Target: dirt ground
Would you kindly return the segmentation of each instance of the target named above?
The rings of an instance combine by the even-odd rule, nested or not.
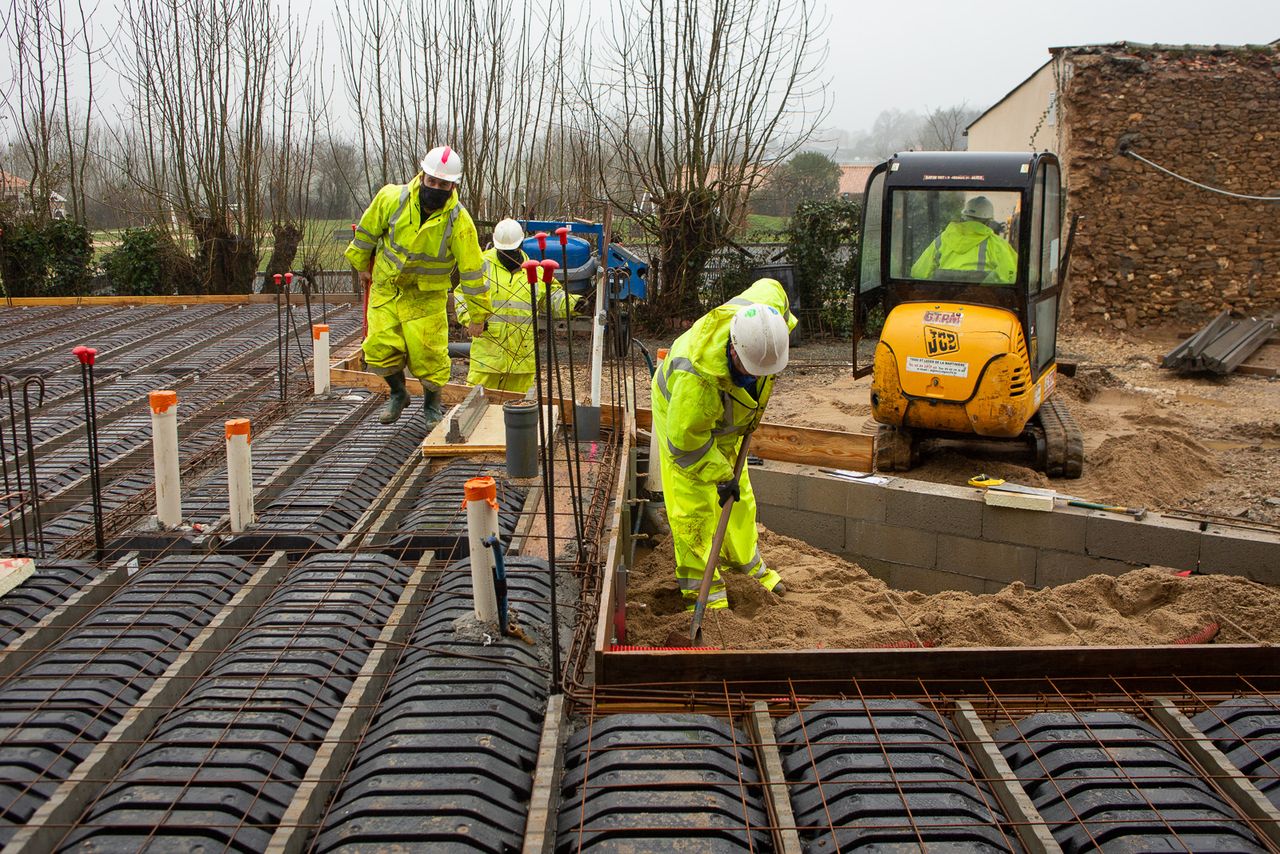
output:
[[[1097,575],[1060,587],[1036,591],[1016,582],[995,594],[981,595],[952,591],[930,595],[892,589],[857,566],[821,550],[761,527],[760,551],[766,562],[780,571],[788,589],[785,599],[776,597],[744,575],[727,577],[731,610],[707,611],[703,634],[706,645],[728,649],[828,649],[906,646],[992,646],[1131,645],[1185,643],[1247,643],[1280,641],[1280,591],[1234,576],[1179,576],[1166,569],[1146,568],[1116,577]],[[663,646],[674,632],[686,637],[691,622],[674,582],[671,543],[666,539],[638,558],[628,581],[627,643],[642,646]]]
[[[1035,591],[1017,583],[991,595],[894,591],[853,563],[762,528],[761,552],[787,581],[788,596],[781,600],[742,576],[727,579],[733,610],[709,612],[703,634],[708,644],[725,648],[849,648],[883,646],[987,646],[1160,644],[1190,642],[1280,642],[1280,591],[1238,577],[1180,576],[1156,567],[1114,577],[1097,575],[1059,588]],[[1218,378],[1184,376],[1159,368],[1159,358],[1179,341],[1175,330],[1121,334],[1063,333],[1058,358],[1079,364],[1076,378],[1063,378],[1059,386],[1085,436],[1086,461],[1083,478],[1051,480],[1030,468],[1020,448],[996,459],[953,446],[933,447],[909,478],[960,485],[979,472],[1088,499],[1165,511],[1183,510],[1234,517],[1264,525],[1280,525],[1280,380],[1241,375]],[[859,432],[869,416],[869,378],[851,378],[847,345],[806,344],[794,350],[791,365],[777,383],[766,421]],[[688,631],[689,617],[674,584],[670,542],[662,542],[639,559],[629,581],[628,643],[663,646],[671,634]],[[648,390],[642,383],[637,400],[648,406]]]

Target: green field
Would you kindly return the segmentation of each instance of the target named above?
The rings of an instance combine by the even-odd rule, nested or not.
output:
[[[324,270],[345,270],[350,266],[342,255],[350,239],[351,220],[317,220],[306,221],[303,237],[292,265],[293,269],[299,269],[305,265]],[[95,264],[101,264],[107,254],[119,246],[124,229],[92,231]],[[259,270],[264,268],[271,254],[274,243],[269,233],[264,236],[260,249]]]

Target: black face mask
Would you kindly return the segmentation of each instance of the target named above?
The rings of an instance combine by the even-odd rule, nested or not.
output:
[[[523,252],[519,249],[511,250],[506,250],[498,249],[497,254],[498,260],[508,272],[513,272],[523,264],[524,258]]]
[[[424,220],[427,213],[440,210],[448,201],[452,193],[452,189],[440,189],[423,186],[420,189],[420,204]]]

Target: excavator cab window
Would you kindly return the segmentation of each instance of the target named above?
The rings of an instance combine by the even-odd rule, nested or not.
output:
[[[1012,286],[1017,283],[1018,250],[1008,239],[1011,234],[1016,242],[1021,211],[1021,193],[1014,191],[988,190],[899,190],[892,192],[890,276],[895,279],[953,283],[967,285]]]

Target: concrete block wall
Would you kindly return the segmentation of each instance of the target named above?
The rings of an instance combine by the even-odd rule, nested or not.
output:
[[[759,509],[759,521],[772,530],[855,561],[893,587],[930,593],[946,590],[992,593],[1017,580],[1036,588],[1064,584],[1098,573],[1115,575],[1148,565],[1244,576],[1268,584],[1280,584],[1280,535],[1197,523],[1153,514],[1140,521],[1116,514],[1058,505],[1052,513],[986,506],[981,490],[894,478],[882,485],[841,480],[808,467],[770,461],[749,471]]]

